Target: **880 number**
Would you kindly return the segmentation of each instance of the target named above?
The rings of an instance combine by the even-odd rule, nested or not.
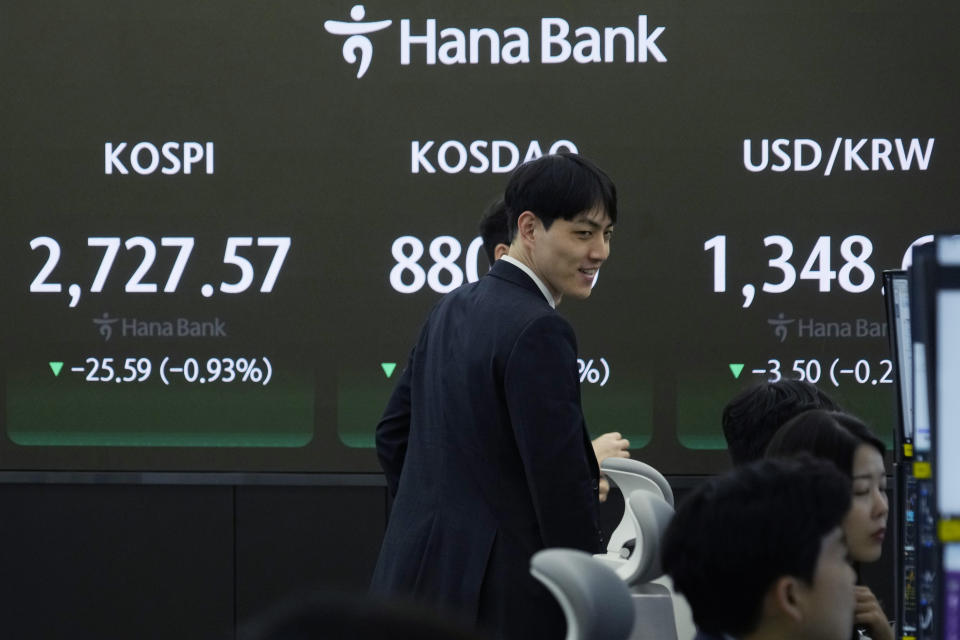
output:
[[[451,236],[439,236],[431,240],[426,250],[432,262],[426,269],[420,262],[425,252],[425,243],[415,236],[408,235],[397,238],[392,245],[391,252],[396,262],[389,275],[389,280],[393,289],[399,293],[408,294],[419,292],[425,286],[438,293],[448,293],[464,283],[464,278],[468,282],[478,281],[478,267],[479,255],[483,245],[482,240],[479,236],[473,239],[467,248],[462,269],[457,262],[462,252],[462,246],[459,240]]]

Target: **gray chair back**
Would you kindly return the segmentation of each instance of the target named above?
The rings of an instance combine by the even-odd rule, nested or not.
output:
[[[589,554],[578,550],[555,548],[540,551],[532,557],[530,571],[556,598],[565,616],[567,624],[566,640],[626,640],[631,637],[635,613],[634,604],[629,589],[614,571],[596,560]]]
[[[637,532],[637,543],[631,561],[636,555],[636,564],[630,563],[624,566],[632,566],[632,574],[624,577],[622,568],[617,573],[630,584],[636,619],[630,640],[677,640],[677,626],[672,592],[664,585],[652,582],[663,575],[660,553],[664,533],[674,514],[673,507],[660,497],[647,491],[640,490],[632,493],[629,497],[630,512],[634,518]]]
[[[637,538],[633,556],[638,556],[638,561],[633,574],[629,576],[622,576],[630,586],[648,583],[663,575],[660,557],[660,550],[664,534],[674,514],[674,508],[661,498],[647,491],[640,490],[632,493],[628,498],[629,510],[635,520]]]
[[[606,457],[601,466],[602,471],[619,486],[623,489],[620,483],[616,483],[618,479],[626,479],[626,474],[648,478],[658,487],[662,496],[670,506],[674,506],[674,496],[671,487],[663,475],[653,467],[638,460],[627,458]],[[628,491],[624,493],[625,500],[632,491]]]
[[[619,488],[623,495],[625,504],[623,517],[608,541],[607,551],[615,557],[620,554],[625,544],[637,536],[630,512],[629,498],[635,491],[643,489],[661,497],[671,506],[675,503],[672,489],[662,474],[651,466],[637,460],[622,458],[606,458],[601,465],[601,470],[611,483]]]

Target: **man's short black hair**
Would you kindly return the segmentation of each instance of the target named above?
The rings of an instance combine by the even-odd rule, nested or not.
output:
[[[572,220],[578,214],[598,208],[606,212],[614,224],[617,219],[617,199],[615,186],[610,178],[592,162],[579,155],[565,152],[554,153],[520,165],[513,173],[506,188],[504,198],[508,220],[509,239],[511,243],[517,229],[518,218],[525,211],[531,211],[538,217],[547,230],[556,219]]]
[[[739,466],[762,458],[770,441],[779,427],[798,414],[811,409],[838,410],[838,406],[828,395],[809,382],[796,380],[782,380],[774,383],[763,382],[749,388],[734,397],[724,408],[722,416],[722,428],[734,466]]]
[[[856,450],[863,443],[875,448],[882,457],[885,453],[885,445],[862,421],[851,415],[840,411],[810,410],[800,414],[785,423],[776,433],[769,444],[766,453],[766,457],[788,457],[803,453],[807,453],[815,457],[832,461],[843,473],[852,478],[853,474],[853,462]]]
[[[702,631],[716,635],[727,634],[740,637],[756,630],[761,618],[764,597],[770,587],[781,577],[792,576],[812,585],[824,537],[840,526],[851,504],[851,482],[830,462],[805,456],[797,459],[761,460],[710,480],[699,487],[681,503],[665,534],[662,558],[664,570],[672,576],[676,590],[685,595],[691,607],[695,623]]]
[[[489,260],[491,267],[496,260],[495,249],[498,244],[510,245],[508,225],[505,202],[499,199],[487,208],[480,223],[479,229],[485,252]]]

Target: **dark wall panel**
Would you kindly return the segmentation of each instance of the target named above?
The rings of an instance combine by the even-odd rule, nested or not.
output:
[[[232,487],[0,485],[0,604],[4,638],[71,638],[204,639],[232,637],[234,619],[233,584]]]
[[[237,620],[247,620],[288,596],[306,591],[334,588],[340,590],[365,591],[374,567],[385,527],[386,489],[382,487],[237,487]]]
[[[0,485],[0,636],[6,638],[233,639],[236,623],[245,623],[288,597],[310,591],[365,591],[375,563],[386,522],[386,488],[378,486],[293,486]],[[863,582],[871,586],[892,616],[892,573],[893,551],[887,538],[881,561],[861,568]],[[623,508],[623,498],[616,489],[601,510],[602,525],[607,536],[615,528]],[[704,478],[687,477],[672,482],[679,502]]]

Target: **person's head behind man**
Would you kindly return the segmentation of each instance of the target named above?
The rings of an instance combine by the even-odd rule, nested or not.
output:
[[[848,561],[840,525],[851,503],[850,481],[830,463],[806,457],[789,460],[762,460],[704,483],[681,503],[666,533],[662,554],[663,569],[672,576],[676,590],[684,594],[690,603],[695,622],[702,632],[718,636],[725,634],[741,639],[761,638],[847,640],[853,631],[855,600],[855,574]]]
[[[589,297],[596,273],[609,255],[610,234],[617,219],[617,199],[615,186],[608,176],[589,160],[574,154],[561,153],[545,156],[519,166],[513,173],[506,188],[504,196],[510,242],[510,255],[530,268],[544,284],[558,303],[564,294],[580,298]]]
[[[781,380],[777,382],[763,382],[746,389],[731,400],[722,411],[722,428],[734,466],[740,466],[762,458],[770,441],[780,426],[797,415],[811,409],[838,410],[838,406],[830,397],[811,383],[797,380]]]
[[[489,206],[480,222],[479,229],[485,252],[491,266],[508,252],[510,240],[509,236],[505,202],[499,199]]]

